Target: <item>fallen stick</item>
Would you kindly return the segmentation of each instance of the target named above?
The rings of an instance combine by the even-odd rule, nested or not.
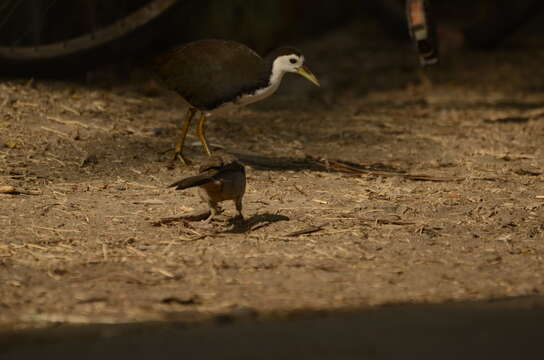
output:
[[[154,226],[158,226],[170,224],[175,222],[186,221],[199,221],[207,219],[211,215],[210,210],[203,210],[201,211],[193,212],[188,214],[172,217],[167,217],[151,223]]]
[[[457,182],[465,180],[464,178],[440,177],[424,174],[412,174],[399,171],[393,171],[373,170],[362,164],[350,163],[340,160],[328,160],[312,157],[308,158],[326,169],[355,175],[361,175],[363,174],[386,177],[402,177],[410,180],[419,181],[446,182]]]
[[[40,193],[36,192],[21,190],[19,190],[12,186],[0,186],[0,194],[17,195],[40,195]]]
[[[297,231],[287,234],[286,237],[295,237],[299,236],[314,233],[323,230],[323,227],[324,225],[320,226],[313,226]]]

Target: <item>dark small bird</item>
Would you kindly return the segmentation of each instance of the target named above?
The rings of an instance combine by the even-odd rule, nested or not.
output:
[[[185,138],[192,120],[196,113],[200,113],[197,128],[197,134],[207,155],[212,156],[205,137],[205,120],[213,113],[235,106],[242,106],[259,101],[271,95],[277,90],[284,75],[289,72],[298,73],[319,87],[319,82],[304,63],[305,59],[301,52],[293,48],[279,48],[263,58],[247,46],[233,41],[217,40],[210,39],[192,42],[173,49],[156,58],[154,62],[155,72],[168,88],[175,91],[188,102],[190,106],[181,128],[181,133],[175,148],[175,156],[187,165],[189,161],[182,154]]]
[[[202,199],[207,202],[210,212],[209,220],[213,219],[221,210],[217,203],[227,200],[233,200],[235,204],[237,212],[237,217],[243,219],[242,210],[242,199],[245,192],[246,182],[245,168],[235,157],[229,154],[220,153],[212,155],[204,162],[200,166],[197,175],[186,178],[172,184],[168,187],[174,187],[178,190],[182,190],[197,186],[199,187],[199,194]]]

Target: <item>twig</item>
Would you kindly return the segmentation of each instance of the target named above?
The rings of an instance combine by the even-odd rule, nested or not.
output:
[[[438,177],[430,175],[422,174],[400,174],[400,176],[410,180],[419,181],[443,182],[458,182],[463,181],[466,179],[465,178],[443,177]]]
[[[54,232],[58,232],[75,233],[79,233],[82,231],[75,229],[58,229],[46,227],[38,226],[33,226],[33,228],[39,229],[46,230]]]
[[[8,105],[8,104],[13,102],[14,101],[10,96],[6,96],[0,105],[0,109],[1,109]]]
[[[124,183],[127,185],[140,187],[153,189],[157,189],[159,188],[158,186],[143,184],[140,183],[127,181],[127,182]]]
[[[43,126],[41,128],[44,130],[54,133],[64,138],[69,139],[70,139],[70,136],[67,134],[63,132],[56,130]]]
[[[74,125],[82,127],[88,130],[89,126],[85,124],[78,121],[68,120],[63,120],[59,118],[51,116],[47,116],[46,119],[55,122],[60,123],[66,125]]]
[[[40,106],[36,103],[30,103],[17,101],[16,104],[17,107],[21,106],[22,107],[29,107],[36,108]]]
[[[27,191],[23,190],[19,190],[12,186],[0,186],[0,194],[17,195],[41,195],[41,193],[37,192]]]
[[[7,194],[11,194],[15,195],[20,193],[14,188],[16,187],[10,186],[0,186],[0,193]]]
[[[81,116],[81,113],[78,111],[66,105],[62,104],[59,106],[66,111],[69,112],[70,112],[76,115],[77,116]]]
[[[151,270],[154,271],[168,278],[172,279],[176,277],[175,275],[168,271],[160,268],[155,268]]]
[[[107,245],[104,243],[102,243],[102,251],[103,259],[106,263],[108,260],[108,252]]]
[[[375,170],[370,169],[363,165],[354,163],[352,165],[340,160],[328,160],[311,157],[308,158],[314,161],[321,166],[327,169],[354,175],[360,175],[365,174],[386,177],[402,177],[410,180],[419,181],[448,182],[457,182],[465,180],[464,178],[440,177],[424,174],[411,174],[398,171],[394,172]]]
[[[314,233],[323,230],[323,229],[325,225],[320,225],[322,226],[312,226],[298,231],[292,232],[284,236],[289,237],[295,237],[299,236]]]
[[[258,224],[257,224],[254,226],[249,228],[248,233],[251,232],[255,231],[268,226],[272,224],[272,222],[266,222]]]
[[[199,221],[207,219],[210,215],[210,210],[204,210],[202,211],[198,211],[183,215],[172,217],[167,217],[151,223],[153,226],[157,226],[166,225],[176,222],[187,221]]]
[[[415,225],[416,223],[415,222],[403,221],[399,220],[379,219],[381,218],[376,219],[372,219],[368,218],[369,219],[362,218],[358,218],[358,220],[365,222],[373,222],[377,224],[392,225],[398,225],[402,226],[409,225]]]
[[[134,200],[133,204],[150,205],[164,205],[165,203],[164,201],[157,199],[147,199],[149,200],[135,201]]]
[[[307,195],[300,187],[295,184],[296,185],[293,185],[296,190],[301,194],[305,196],[307,196]]]
[[[146,254],[139,250],[131,246],[127,246],[127,249],[132,252],[138,256],[142,257],[146,257]]]
[[[77,324],[86,324],[90,323],[105,324],[110,324],[119,323],[119,319],[117,318],[105,316],[98,317],[93,315],[94,316],[75,315],[71,314],[51,313],[25,313],[20,315],[20,317],[23,321],[34,322],[43,322]]]

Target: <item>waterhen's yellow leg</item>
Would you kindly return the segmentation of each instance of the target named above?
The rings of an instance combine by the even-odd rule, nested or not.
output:
[[[210,156],[212,155],[205,137],[205,122],[207,118],[205,114],[203,112],[198,122],[197,131],[197,135],[199,138],[202,144],[207,155]]]
[[[192,163],[182,154],[185,140],[191,121],[197,111],[197,109],[190,107],[188,110],[184,120],[182,124],[180,135],[176,143],[175,147],[175,151],[174,160],[178,160],[178,159],[186,165],[190,165]]]

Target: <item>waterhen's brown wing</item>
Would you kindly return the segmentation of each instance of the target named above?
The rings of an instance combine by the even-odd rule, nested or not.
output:
[[[249,93],[258,88],[266,86],[270,70],[263,59],[247,46],[233,41],[217,40],[210,39],[192,42],[169,51],[155,59],[154,68],[157,74],[170,89],[174,90],[183,97],[193,106],[201,110],[211,110],[226,102],[234,100],[243,93]]]

